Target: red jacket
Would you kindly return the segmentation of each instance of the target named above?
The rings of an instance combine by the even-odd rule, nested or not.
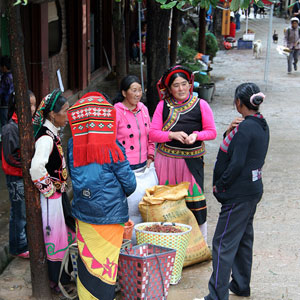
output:
[[[8,175],[17,176],[22,177],[21,160],[20,155],[19,134],[18,130],[17,117],[15,113],[12,118],[2,129],[2,167],[5,174]]]
[[[230,31],[229,35],[225,36],[225,38],[227,37],[231,37],[235,38],[236,34],[236,24],[233,22],[231,22],[230,25]]]

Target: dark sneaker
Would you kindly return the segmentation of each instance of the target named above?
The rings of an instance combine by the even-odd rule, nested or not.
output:
[[[292,64],[294,65],[294,70],[297,71],[297,64],[296,63]]]

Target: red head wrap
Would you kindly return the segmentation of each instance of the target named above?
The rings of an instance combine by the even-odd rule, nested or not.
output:
[[[82,166],[92,163],[100,163],[98,164],[111,163],[111,157],[114,162],[125,160],[123,153],[116,143],[116,113],[115,109],[106,99],[101,93],[95,92],[91,92],[86,94],[71,107],[68,112],[68,116],[73,138],[73,147],[74,167]]]
[[[181,73],[185,74],[191,86],[190,91],[191,95],[193,92],[194,74],[189,70],[183,66],[179,65],[175,66],[170,68],[160,79],[157,84],[157,87],[159,95],[160,100],[165,100],[165,99],[170,97],[168,83],[169,85],[170,78],[176,73]]]

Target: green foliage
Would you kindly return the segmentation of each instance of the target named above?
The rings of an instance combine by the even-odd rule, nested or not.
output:
[[[177,1],[172,1],[166,4],[161,5],[161,8],[164,9],[170,9],[174,7],[177,3]]]
[[[258,7],[262,8],[263,6],[264,8],[264,3],[260,0],[256,1],[256,0],[255,1]]]
[[[28,0],[18,0],[12,5],[15,6],[21,4],[23,5],[27,5],[28,4]]]
[[[198,72],[196,73],[195,74],[195,81],[199,82],[200,83],[210,83],[211,81],[210,77],[209,75],[205,75],[199,74],[198,70],[199,71],[201,71],[202,68],[200,64],[196,62],[194,63],[188,63],[186,62],[181,64],[189,69],[193,72]]]
[[[178,48],[178,58],[181,64],[188,68],[192,71],[201,71],[203,68],[201,64],[196,60],[194,59],[198,52],[198,30],[192,29],[194,28],[189,28],[186,33],[184,33],[182,38],[180,42],[180,46]],[[216,37],[212,33],[208,32],[205,36],[206,44],[206,55],[209,55],[211,60],[215,56],[218,50],[218,45]],[[209,83],[211,78],[207,75],[203,75],[198,73],[195,74],[195,80],[201,83]]]
[[[180,43],[184,46],[187,46],[195,50],[197,50],[198,36],[198,31],[192,28],[189,28],[183,35]]]
[[[192,58],[193,60],[194,56],[198,53],[198,29],[196,30],[192,28],[189,28],[186,33],[184,33],[182,38],[180,42],[181,45],[178,49],[178,56],[180,59],[185,61],[192,56],[192,53],[195,53]],[[215,57],[217,52],[219,49],[217,40],[214,34],[210,32],[207,32],[205,36],[206,44],[206,53],[204,53],[210,56],[210,58],[211,58]],[[191,59],[188,60],[191,61]]]
[[[181,62],[182,63],[189,62],[193,61],[195,56],[196,56],[197,52],[196,50],[188,46],[179,46],[178,49],[178,56]]]
[[[196,8],[199,4],[201,8],[204,8],[208,10],[211,4],[214,8],[218,4],[219,0],[178,0],[174,1],[162,0],[156,0],[156,2],[160,3],[162,9],[170,9],[176,6],[176,8],[181,10],[185,5],[190,5]],[[238,9],[238,8],[247,9],[250,4],[251,0],[232,0],[230,7],[230,10],[234,11]],[[263,4],[262,0],[254,0],[260,8]]]
[[[230,5],[230,9],[231,11],[235,11],[239,9],[240,0],[232,0],[231,4]]]
[[[206,54],[210,56],[211,59],[216,56],[217,51],[219,50],[218,45],[217,39],[216,38],[214,34],[210,32],[208,32],[205,34],[206,46]]]

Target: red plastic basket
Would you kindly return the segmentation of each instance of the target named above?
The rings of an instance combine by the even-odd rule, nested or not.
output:
[[[141,244],[120,252],[118,273],[119,277],[119,283],[121,287],[122,299],[139,300],[166,300],[167,298],[169,286],[176,254],[176,250],[149,244]]]

